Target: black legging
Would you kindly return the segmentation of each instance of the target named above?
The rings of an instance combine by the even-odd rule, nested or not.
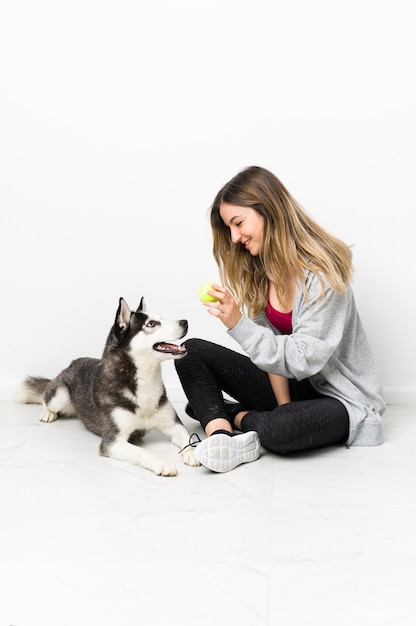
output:
[[[175,366],[183,388],[197,418],[204,429],[211,420],[222,417],[231,422],[225,411],[222,391],[226,393],[244,406],[249,412],[242,419],[241,430],[245,432],[253,430],[257,432],[263,447],[276,453],[281,454],[333,445],[343,444],[347,441],[349,432],[349,417],[345,407],[339,400],[317,393],[307,379],[301,381],[289,380],[292,402],[278,407],[267,373],[255,366],[248,357],[222,346],[200,339],[190,339],[185,342],[188,354],[181,359],[175,361]]]

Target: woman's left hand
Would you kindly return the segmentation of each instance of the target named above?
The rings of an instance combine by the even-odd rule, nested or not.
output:
[[[207,293],[213,297],[217,298],[217,302],[206,302],[202,303],[208,308],[208,313],[219,318],[222,323],[230,330],[236,326],[242,316],[242,313],[238,307],[233,297],[226,288],[216,284],[213,284]]]

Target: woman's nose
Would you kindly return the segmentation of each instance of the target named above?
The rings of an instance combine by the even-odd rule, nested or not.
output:
[[[231,227],[231,239],[233,243],[238,243],[240,240],[241,236],[237,229]]]

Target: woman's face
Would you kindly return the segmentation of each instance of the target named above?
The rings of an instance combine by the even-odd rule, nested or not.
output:
[[[220,216],[226,226],[229,227],[231,239],[234,244],[241,244],[249,251],[251,255],[256,256],[259,254],[263,240],[264,224],[264,218],[255,210],[250,207],[239,206],[227,203],[221,203],[219,210]]]

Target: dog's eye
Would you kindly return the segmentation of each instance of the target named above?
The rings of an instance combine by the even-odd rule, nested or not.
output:
[[[150,320],[146,325],[147,327],[152,328],[158,325],[158,322],[154,321],[155,320]]]

